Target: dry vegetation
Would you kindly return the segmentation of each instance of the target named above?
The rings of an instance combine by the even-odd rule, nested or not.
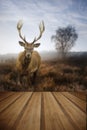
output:
[[[39,73],[38,74],[36,80],[34,84],[29,86],[29,85],[26,84],[26,81],[23,77],[22,81],[23,80],[21,85],[17,85],[16,83],[17,77],[17,73],[14,68],[15,68],[15,63],[14,61],[10,63],[0,63],[0,90],[3,91],[87,91],[87,62],[85,57],[71,57],[65,60],[58,60],[42,61],[42,62]],[[25,82],[25,84],[22,83]]]

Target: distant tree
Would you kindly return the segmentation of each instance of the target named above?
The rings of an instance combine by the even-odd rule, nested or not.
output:
[[[66,27],[63,27],[59,28],[56,30],[56,34],[54,36],[53,34],[51,38],[56,44],[56,48],[58,51],[58,53],[59,51],[62,57],[63,57],[67,56],[66,55],[71,49],[75,44],[76,39],[77,41],[78,35],[76,32],[75,28],[70,25]]]

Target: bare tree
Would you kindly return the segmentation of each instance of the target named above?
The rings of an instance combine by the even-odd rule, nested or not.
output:
[[[53,34],[51,38],[56,44],[56,48],[61,55],[63,57],[67,56],[66,55],[71,49],[75,44],[76,39],[77,41],[78,35],[76,32],[75,28],[69,25],[70,26],[59,28],[56,30],[56,34],[54,36]]]

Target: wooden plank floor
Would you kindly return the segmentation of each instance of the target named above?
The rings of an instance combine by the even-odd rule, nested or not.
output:
[[[86,115],[87,110],[86,98],[86,94],[80,93],[78,94],[66,92],[0,92],[0,130],[86,130],[87,124],[87,119]]]

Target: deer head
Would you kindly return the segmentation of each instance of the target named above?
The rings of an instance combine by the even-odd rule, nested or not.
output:
[[[25,51],[26,55],[25,53],[26,58],[30,58],[32,53],[34,49],[34,47],[39,47],[40,43],[36,43],[42,36],[43,33],[45,29],[44,22],[42,21],[39,26],[39,29],[40,33],[38,37],[37,38],[35,37],[32,42],[27,42],[25,36],[23,37],[21,33],[21,29],[23,25],[22,21],[20,21],[17,23],[17,27],[19,34],[19,35],[22,40],[23,41],[19,41],[19,44],[24,47]]]

